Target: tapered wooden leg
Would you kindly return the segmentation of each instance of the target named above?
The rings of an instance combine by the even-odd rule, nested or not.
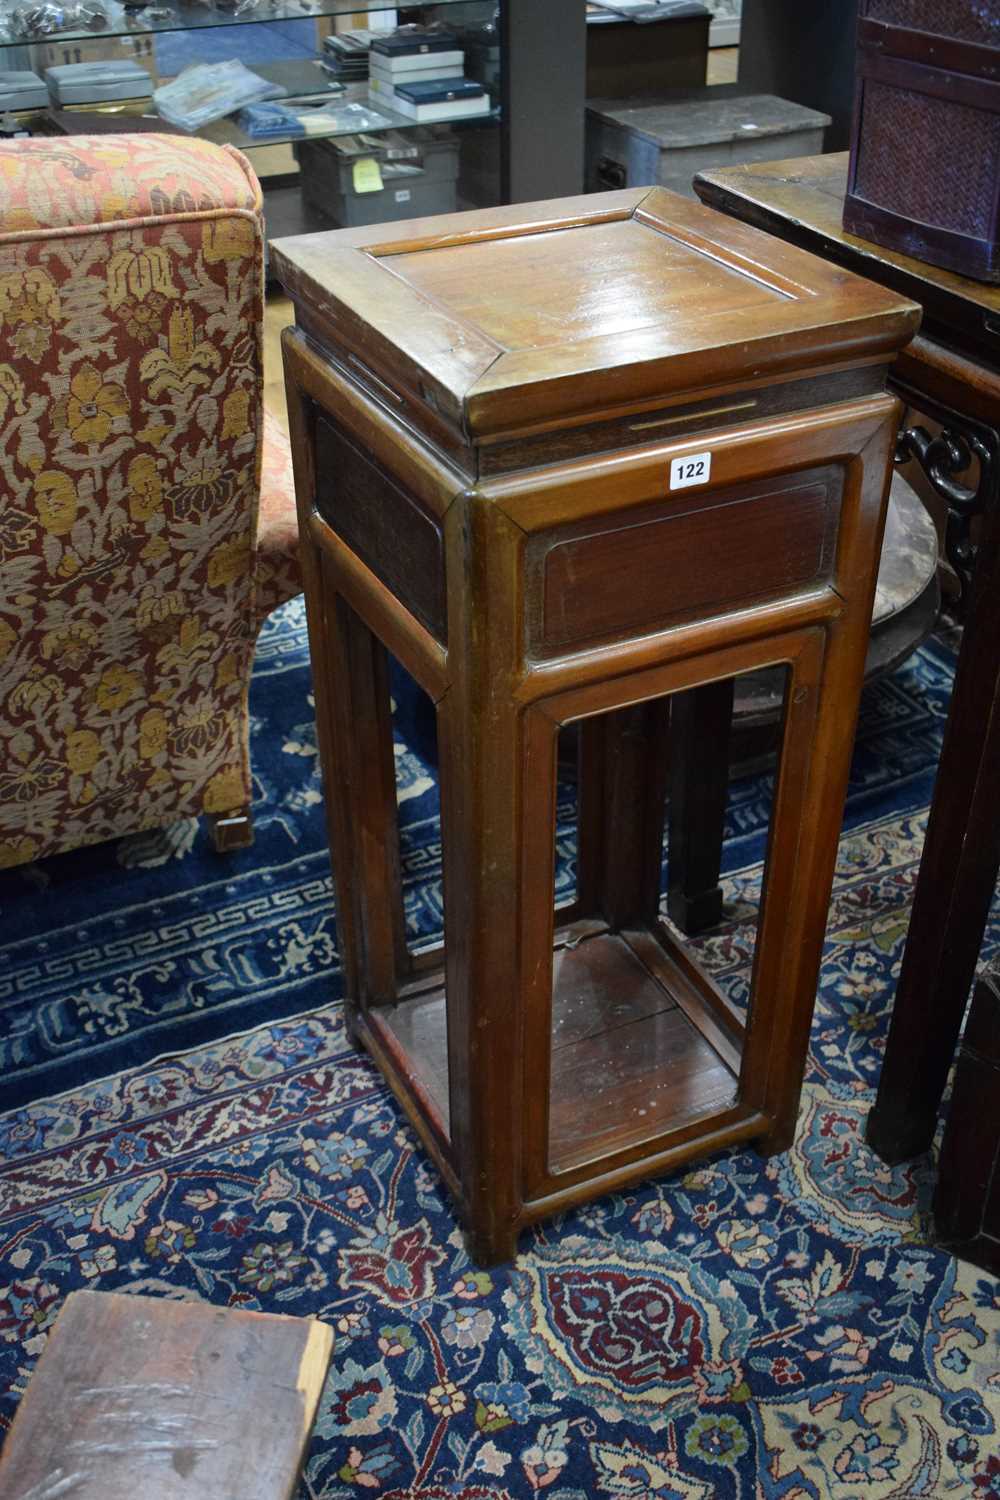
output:
[[[350,731],[350,691],[349,652],[342,617],[338,612],[336,577],[327,557],[312,538],[308,523],[315,496],[314,457],[314,409],[302,392],[289,369],[286,384],[291,443],[300,521],[299,552],[304,584],[319,754],[324,786],[324,803],[335,890],[337,942],[344,982],[344,1016],[347,1035],[357,1045],[360,1041],[358,1022],[362,988],[363,925],[360,892],[353,875],[360,861],[357,832],[353,817],[353,747]]]
[[[351,879],[356,888],[361,926],[361,1000],[366,1005],[393,1003],[396,998],[398,984],[407,967],[400,871],[394,754],[386,650],[341,596],[326,625],[339,666],[334,681],[338,727],[332,774],[340,783],[334,795],[345,802],[353,825],[352,841],[354,862]]]
[[[603,886],[605,821],[606,737],[603,718],[598,716],[581,722],[578,727],[577,822],[577,871],[576,886],[578,915],[593,916],[600,911]]]
[[[693,936],[719,923],[722,917],[722,891],[719,881],[726,810],[734,689],[733,678],[672,695],[670,721],[669,842],[667,907],[670,918],[685,933]]]
[[[445,946],[451,1152],[463,1187],[471,1253],[488,1264],[512,1255],[522,1207],[522,1112],[524,1060],[521,1043],[524,1012],[521,960],[527,949],[551,963],[554,748],[548,773],[537,786],[524,773],[521,712],[508,690],[517,655],[519,623],[509,585],[519,533],[492,505],[473,506],[455,546],[468,546],[468,568],[454,571],[449,602],[449,631],[461,642],[452,655],[456,679],[438,710],[445,910]],[[524,802],[542,811],[549,854],[545,867],[522,855]],[[474,647],[463,630],[468,595],[480,598],[489,631],[476,630]],[[521,924],[524,910],[541,913],[542,926],[526,934]]]
[[[394,748],[387,650],[350,610],[352,675],[352,733],[363,774],[362,788],[363,808],[355,808],[355,817],[361,816],[366,928],[366,961],[370,985],[370,1004],[395,1002],[397,986],[409,968],[403,906]]]
[[[721,921],[722,899],[719,877],[725,816],[734,683],[730,679],[674,694],[668,704],[648,705],[585,721],[580,727],[578,847],[578,897],[582,914],[601,911],[618,925],[655,916],[649,896],[655,883],[658,905],[665,802],[668,812],[670,842],[668,912],[682,930],[693,935]],[[640,741],[651,734],[653,740],[640,748]]]
[[[783,738],[772,815],[764,893],[757,936],[752,980],[751,1019],[758,1000],[768,996],[767,1012],[774,1017],[769,1032],[750,1024],[741,1069],[745,1087],[773,1122],[771,1132],[754,1143],[761,1155],[769,1156],[789,1148],[794,1137],[820,959],[848,770],[853,724],[836,726],[842,703],[851,703],[849,685],[860,660],[849,636],[841,635],[832,647],[822,630],[817,630],[793,664],[788,685]],[[841,694],[821,695],[824,672],[849,679]]]
[[[309,606],[310,644],[317,712],[317,724],[336,890],[336,923],[345,983],[345,1019],[349,1035],[357,1042],[359,1010],[366,1005],[393,1002],[406,959],[399,863],[393,743],[385,650],[337,592],[335,568],[313,548],[302,547]]]
[[[847,485],[857,485],[856,500],[841,531],[838,567],[855,588],[851,607],[827,626],[809,632],[809,642],[792,661],[786,691],[782,741],[765,869],[764,894],[755,953],[749,1027],[740,1084],[752,1081],[755,1099],[773,1123],[763,1149],[775,1150],[790,1142],[797,1119],[859,706],[890,478],[890,459],[897,421],[893,413],[866,444],[864,465],[849,471]],[[772,1024],[766,1028],[752,1024],[758,993],[775,998]]]

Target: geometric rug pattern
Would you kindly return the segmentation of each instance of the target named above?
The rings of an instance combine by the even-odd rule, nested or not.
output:
[[[5,935],[8,1076],[17,1072],[17,1037],[29,1082],[57,1066],[74,1070],[66,1088],[37,1094],[0,1118],[0,1424],[7,1424],[65,1294],[78,1285],[318,1316],[333,1326],[337,1345],[303,1479],[300,1500],[523,1497],[688,1500],[933,1500],[1000,1495],[1000,1282],[925,1244],[929,1163],[887,1169],[862,1143],[920,852],[932,766],[920,759],[947,698],[949,655],[933,644],[867,702],[826,942],[803,1106],[793,1149],[767,1162],[738,1149],[568,1213],[522,1235],[516,1262],[484,1273],[471,1266],[441,1184],[374,1068],[350,1048],[328,982],[337,960],[328,881],[305,832],[318,807],[307,703],[281,691],[256,729],[254,756],[261,782],[257,845],[215,878],[233,889],[212,895],[199,839],[67,857],[4,879],[3,912],[21,911],[15,936]],[[432,930],[438,867],[428,769],[401,746],[407,911],[415,934]],[[752,783],[735,796],[727,855],[726,898],[737,917],[755,905],[761,875]],[[746,929],[734,919],[702,943],[703,957],[737,997],[746,982]],[[263,642],[260,683],[288,687],[297,673],[294,618]],[[31,1030],[31,996],[54,1011],[60,994],[74,1000],[59,1026]],[[287,716],[269,756],[264,745],[280,697]],[[270,995],[287,985],[287,1010],[275,1015]],[[303,769],[299,780],[280,777],[282,757]],[[133,903],[103,901],[133,884]]]

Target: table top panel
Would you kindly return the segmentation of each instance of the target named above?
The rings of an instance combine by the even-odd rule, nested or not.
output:
[[[919,314],[909,301],[664,189],[643,189],[284,239],[272,244],[273,265],[299,307],[310,308],[312,329],[333,351],[346,350],[419,393],[436,410],[472,434],[501,432],[524,419],[526,402],[534,419],[558,421],[571,414],[686,392],[885,359],[913,332]]]
[[[507,350],[534,349],[673,323],[678,335],[688,323],[779,304],[791,298],[792,292],[749,275],[743,269],[630,218],[596,225],[402,255],[392,259],[392,270],[468,323],[482,330]]]

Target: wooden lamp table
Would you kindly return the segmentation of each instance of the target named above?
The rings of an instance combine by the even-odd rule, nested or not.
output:
[[[887,364],[917,326],[913,304],[657,188],[278,241],[271,255],[297,310],[284,344],[311,646],[350,1028],[380,1066],[450,1187],[478,1262],[510,1258],[520,1229],[550,1214],[736,1141],[783,1150],[793,1136],[863,669],[899,403],[883,391]],[[786,670],[784,724],[748,1015],[721,993],[660,916],[667,734],[673,695],[774,665]],[[436,704],[442,809],[445,942],[431,953],[412,953],[404,927],[386,652],[390,650]],[[557,734],[569,723],[581,724],[575,898],[555,909]]]

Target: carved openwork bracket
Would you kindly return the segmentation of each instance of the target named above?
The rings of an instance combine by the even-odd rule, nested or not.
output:
[[[972,522],[998,494],[997,443],[975,432],[945,425],[939,436],[933,436],[922,426],[916,425],[899,432],[895,459],[899,464],[915,457],[934,490],[947,502],[948,514],[945,538],[945,552],[960,581],[963,605],[966,600],[976,560],[976,547],[972,537]],[[971,469],[976,473],[975,484],[963,483],[958,477]]]

